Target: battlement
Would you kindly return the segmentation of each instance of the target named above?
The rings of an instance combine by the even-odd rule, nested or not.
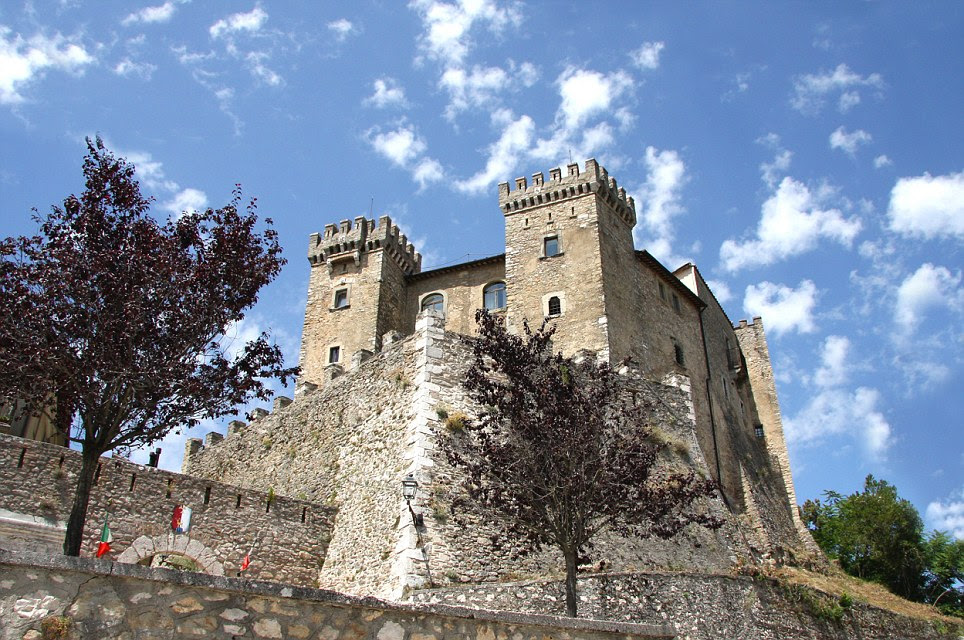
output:
[[[629,226],[634,226],[636,221],[635,202],[607,171],[592,158],[585,161],[585,170],[580,173],[578,163],[572,163],[566,166],[567,173],[564,177],[560,167],[550,169],[548,183],[541,171],[532,175],[531,186],[525,177],[515,178],[515,190],[510,190],[510,183],[504,182],[499,184],[499,205],[505,215],[510,215],[526,210],[580,197],[594,193],[610,206]]]
[[[308,259],[312,266],[327,264],[330,272],[334,265],[344,261],[352,261],[355,266],[360,266],[362,253],[382,250],[396,262],[406,275],[418,273],[421,267],[421,255],[416,251],[414,246],[392,221],[390,217],[385,215],[376,220],[358,216],[354,220],[344,219],[338,224],[327,224],[322,233],[312,233],[309,238]]]

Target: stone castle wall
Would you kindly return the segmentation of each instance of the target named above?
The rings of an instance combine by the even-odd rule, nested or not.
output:
[[[109,524],[114,540],[108,557],[128,562],[149,561],[157,553],[175,553],[193,558],[207,573],[235,574],[244,555],[253,549],[248,575],[254,578],[300,584],[314,584],[319,564],[324,558],[335,510],[308,501],[268,495],[266,485],[256,484],[259,490],[245,489],[138,465],[119,458],[102,458],[91,496],[81,554],[92,557],[96,551],[106,513],[111,512]],[[81,462],[80,453],[58,446],[0,434],[0,549],[42,551],[52,554],[61,554],[65,532]],[[174,507],[180,503],[193,509],[189,534],[174,536],[170,530]]]
[[[461,412],[469,419],[477,412],[461,383],[471,360],[471,338],[444,331],[441,314],[425,312],[410,337],[393,343],[322,388],[301,394],[294,403],[187,457],[184,471],[204,477],[217,477],[238,485],[269,484],[278,494],[299,496],[338,507],[338,518],[318,584],[345,592],[399,598],[416,589],[436,585],[487,582],[527,576],[555,575],[563,565],[554,549],[519,557],[517,543],[504,535],[505,527],[494,514],[452,513],[461,477],[438,454],[437,439],[453,436],[448,418]],[[663,567],[721,571],[740,563],[762,559],[775,545],[796,546],[792,527],[780,526],[786,510],[773,514],[774,503],[762,498],[753,518],[760,531],[747,526],[742,517],[732,516],[720,500],[713,500],[705,507],[728,519],[725,527],[715,533],[694,526],[670,541],[600,537],[592,560],[611,570],[640,570]],[[646,408],[647,418],[671,444],[665,463],[683,465],[709,476],[709,469],[696,438],[690,380],[676,373],[664,385],[631,375],[626,378],[627,387]],[[412,472],[421,486],[412,507],[424,516],[425,526],[417,531],[400,493],[401,479]],[[769,460],[764,447],[758,472],[764,474]]]
[[[204,637],[224,640],[246,638],[268,639],[421,640],[511,638],[515,640],[627,640],[675,637],[671,627],[483,611],[443,605],[403,605],[320,590],[70,558],[49,558],[33,554],[0,553],[0,640],[41,640],[45,638],[70,638],[80,640],[110,638],[171,638]],[[53,633],[59,627],[69,630],[69,636]]]

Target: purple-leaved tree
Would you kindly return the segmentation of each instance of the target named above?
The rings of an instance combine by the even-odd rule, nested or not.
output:
[[[537,332],[525,324],[522,336],[508,333],[502,319],[481,309],[476,315],[480,335],[474,346],[474,358],[466,377],[466,386],[482,410],[478,419],[467,422],[464,428],[439,439],[450,465],[464,472],[464,487],[470,504],[497,512],[504,519],[510,536],[518,537],[527,551],[554,545],[563,555],[566,571],[566,603],[568,615],[577,616],[576,581],[577,559],[588,551],[594,538],[606,529],[625,535],[672,537],[690,523],[717,529],[723,522],[698,503],[715,492],[716,484],[689,471],[672,471],[657,464],[660,451],[666,446],[654,433],[612,369],[589,358],[578,361],[553,352],[551,339],[555,329],[544,322]]]
[[[64,554],[79,556],[92,483],[99,456],[107,452],[150,444],[175,429],[189,428],[200,420],[236,413],[236,407],[253,398],[266,399],[272,395],[265,381],[278,377],[284,384],[298,369],[284,367],[281,350],[265,334],[231,351],[223,333],[256,303],[259,290],[277,276],[285,261],[269,218],[259,231],[254,199],[242,211],[240,188],[226,207],[181,215],[160,224],[150,213],[151,199],[142,196],[133,165],[113,155],[99,138],[88,141],[84,163],[85,188],[80,196],[70,196],[38,220],[38,235],[0,240],[0,376],[0,398],[20,399],[28,412],[53,407],[57,425],[82,451],[82,465],[65,535]]]

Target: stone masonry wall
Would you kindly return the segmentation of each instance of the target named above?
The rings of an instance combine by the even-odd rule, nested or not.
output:
[[[300,584],[314,584],[318,563],[324,558],[335,510],[311,502],[276,496],[134,464],[119,458],[102,458],[89,506],[81,555],[94,556],[107,510],[111,512],[109,524],[114,539],[109,557],[129,562],[149,561],[156,553],[177,553],[193,558],[209,574],[236,573],[244,555],[253,548],[252,562],[246,574],[253,578]],[[0,548],[60,553],[81,462],[79,453],[63,447],[0,435],[0,528]],[[189,534],[173,536],[170,528],[173,509],[178,503],[193,508]]]
[[[39,640],[47,638],[144,640],[199,637],[220,639],[441,640],[446,638],[536,640],[625,640],[674,637],[669,627],[483,611],[449,606],[392,604],[372,598],[356,598],[333,592],[242,580],[61,557],[52,559],[34,554],[0,553],[0,640]],[[69,635],[59,635],[58,629],[66,629]]]
[[[444,316],[446,330],[466,335],[474,335],[477,331],[475,311],[483,307],[483,288],[490,283],[505,280],[505,268],[504,259],[493,258],[471,264],[425,272],[409,278],[407,288],[406,321],[402,333],[411,333],[414,329],[415,319],[420,310],[420,300],[427,294],[437,292],[442,293],[445,298]]]
[[[682,640],[752,639],[757,640],[934,640],[957,636],[964,628],[954,631],[952,622],[943,634],[928,621],[905,617],[857,601],[848,607],[840,607],[836,598],[819,591],[797,585],[782,585],[773,580],[726,575],[679,573],[584,575],[578,578],[579,613],[581,617],[673,626]],[[531,581],[512,583],[479,585],[420,591],[412,600],[419,603],[449,604],[498,610],[560,615],[565,611],[565,587],[563,581]],[[839,621],[831,613],[835,605],[839,608]]]

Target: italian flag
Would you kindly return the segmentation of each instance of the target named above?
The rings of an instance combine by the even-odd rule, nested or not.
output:
[[[108,523],[109,513],[105,518],[101,536],[96,553],[96,557],[99,558],[112,549],[110,545],[113,539]]]

